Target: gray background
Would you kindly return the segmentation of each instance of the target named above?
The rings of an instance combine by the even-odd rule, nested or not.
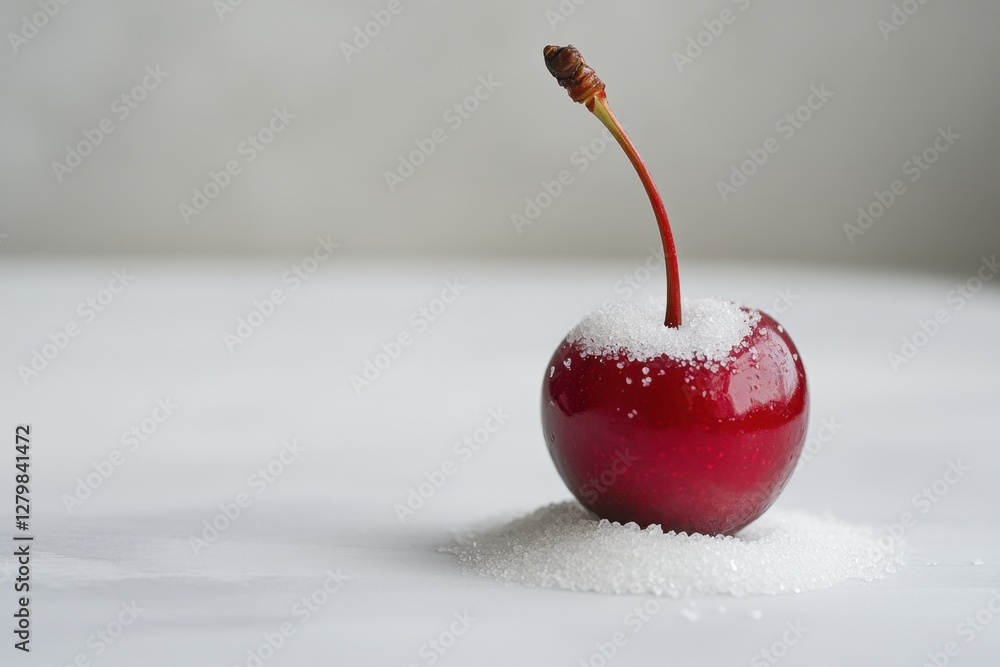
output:
[[[544,71],[540,50],[545,43],[576,43],[608,83],[610,98],[663,188],[683,258],[855,262],[966,274],[976,268],[981,254],[1000,246],[1000,195],[996,186],[1000,89],[996,85],[1000,4],[987,0],[928,3],[885,40],[876,22],[892,17],[892,2],[804,3],[784,0],[583,3],[555,26],[550,19],[559,2],[469,3],[452,0],[401,0],[402,11],[348,63],[341,46],[389,3],[245,0],[223,15],[209,2],[69,2],[15,53],[9,37],[39,5],[19,0],[0,8],[4,42],[0,47],[0,189],[3,254],[62,253],[303,253],[320,233],[342,243],[344,255],[640,256],[657,243],[655,225],[637,180],[618,149],[600,156],[583,174],[570,162],[574,151],[600,134],[599,122],[569,100]],[[843,228],[902,172],[903,162],[931,145],[938,128],[950,127],[962,138],[863,235],[850,244]],[[802,104],[815,84],[835,94],[727,203],[715,184],[774,132],[776,121]],[[242,173],[188,225],[177,209],[231,159],[241,160]],[[573,171],[574,184],[519,235],[510,218],[564,169]],[[449,138],[393,193],[383,174],[440,126]],[[116,128],[60,184],[51,164],[107,116]],[[266,125],[275,106],[296,116],[258,158],[248,165],[238,153],[240,142]],[[736,18],[682,73],[672,57],[726,8]],[[125,120],[111,110],[115,98],[141,82],[147,65],[170,73]],[[448,125],[444,111],[474,92],[479,76],[491,76],[501,85],[457,130]]]

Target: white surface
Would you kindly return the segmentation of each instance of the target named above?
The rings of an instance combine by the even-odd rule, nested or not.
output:
[[[946,299],[957,278],[812,272],[786,266],[763,270],[682,266],[687,296],[719,295],[768,308],[786,288],[798,299],[779,316],[803,354],[812,387],[812,433],[825,418],[843,426],[795,475],[778,505],[881,526],[911,510],[918,524],[907,532],[910,565],[887,581],[798,595],[667,602],[638,634],[624,616],[647,599],[525,589],[462,576],[454,557],[439,552],[453,529],[500,515],[523,513],[568,496],[545,452],[538,419],[538,389],[551,352],[586,310],[615,295],[614,285],[633,265],[356,265],[334,258],[296,292],[281,283],[291,261],[247,264],[168,264],[113,260],[74,264],[6,262],[0,269],[2,433],[9,444],[15,423],[32,423],[35,560],[35,650],[28,659],[3,646],[3,664],[66,665],[83,653],[97,665],[242,665],[263,634],[291,619],[298,630],[266,665],[426,665],[418,650],[464,611],[478,619],[437,665],[579,664],[620,630],[627,635],[616,664],[744,665],[781,638],[789,621],[809,628],[781,665],[923,664],[927,653],[957,640],[961,652],[952,664],[994,666],[1000,653],[1000,619],[966,643],[956,633],[959,622],[983,607],[1000,584],[1000,547],[997,492],[1000,294],[986,289],[957,313]],[[49,334],[80,318],[76,304],[106,286],[111,270],[126,265],[136,278],[27,388],[15,373]],[[169,397],[181,407],[71,516],[59,498],[120,444],[121,433],[149,415],[158,399]],[[411,329],[410,313],[436,296],[454,277],[469,288],[359,397],[348,381],[385,342]],[[249,490],[254,502],[217,542],[196,557],[187,542],[224,503]],[[233,355],[222,337],[261,298],[280,287],[289,300]],[[948,309],[952,319],[914,360],[894,373],[885,357],[938,308]],[[392,508],[447,459],[454,459],[459,471],[403,526]],[[96,659],[86,640],[132,599],[145,610],[105,654]],[[248,476],[276,456],[290,437],[307,448],[261,496],[249,489]],[[329,568],[351,578],[305,625],[290,613],[295,602],[322,584]],[[453,443],[478,428],[496,407],[510,415],[505,426],[466,462],[452,452]],[[958,460],[971,468],[926,514],[913,507],[913,498]],[[11,500],[12,453],[4,447],[0,493]],[[0,610],[9,621],[14,602],[9,577],[0,590]],[[0,539],[13,532],[8,501]],[[638,296],[660,290],[657,275]]]

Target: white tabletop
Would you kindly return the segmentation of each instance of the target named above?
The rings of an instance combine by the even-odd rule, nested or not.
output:
[[[931,652],[955,665],[997,665],[1000,654],[1000,597],[1000,494],[997,490],[1000,420],[1000,279],[970,299],[948,294],[966,279],[780,267],[682,265],[685,294],[722,296],[778,312],[805,358],[812,394],[812,434],[825,418],[841,426],[796,473],[777,505],[882,527],[912,513],[907,567],[883,581],[796,595],[663,601],[640,627],[628,613],[648,599],[505,586],[464,575],[453,557],[440,551],[456,529],[568,498],[542,443],[538,411],[540,384],[550,353],[585,311],[623,293],[614,286],[641,263],[352,262],[335,255],[298,288],[283,276],[294,260],[170,262],[113,258],[75,262],[8,260],[0,267],[3,433],[0,486],[7,501],[0,540],[13,537],[14,425],[32,426],[32,653],[27,657],[3,646],[4,665],[252,665],[266,634],[281,648],[262,652],[270,665],[600,665],[616,632],[621,643],[608,665],[766,665],[779,654],[781,665],[923,665]],[[502,407],[510,419],[404,524],[393,507],[453,454],[452,445]],[[371,385],[356,393],[349,378],[403,332],[411,341]],[[276,289],[283,299],[270,317],[231,353],[223,337]],[[909,362],[894,370],[886,358],[940,309],[948,319]],[[51,335],[67,344],[35,377],[18,375]],[[450,279],[461,293],[426,329],[418,309],[439,296]],[[4,557],[0,605],[9,626],[14,604],[12,558]],[[214,540],[203,525],[238,500],[240,515]],[[66,503],[111,456],[118,462],[84,501]],[[969,470],[930,501],[918,497],[954,465]],[[103,295],[115,271],[125,268],[127,287]],[[635,296],[641,299],[662,289],[656,273]],[[118,620],[130,622],[109,646],[97,631],[118,634]],[[57,334],[73,322],[80,332],[66,342]],[[254,471],[270,464],[275,475],[269,483]],[[85,299],[109,299],[98,314]],[[122,434],[145,425],[144,440]],[[206,539],[196,554],[191,537]]]

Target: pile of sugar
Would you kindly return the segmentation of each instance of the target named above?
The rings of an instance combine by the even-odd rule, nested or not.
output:
[[[674,597],[795,593],[825,588],[850,580],[871,581],[897,571],[902,564],[900,543],[879,546],[874,532],[826,517],[822,518],[798,513],[771,512],[735,537],[664,532],[656,525],[641,530],[634,522],[624,525],[596,519],[574,501],[546,506],[527,516],[493,528],[456,536],[456,545],[444,550],[456,555],[468,572],[522,585],[616,594],[651,594]]]
[[[684,299],[682,303],[682,325],[678,328],[664,327],[665,300],[650,299],[647,303],[617,302],[589,314],[570,332],[568,339],[578,344],[585,356],[615,356],[620,354],[631,360],[644,361],[663,355],[682,361],[705,361],[726,363],[731,352],[746,341],[760,320],[759,312],[744,310],[736,303],[712,298],[699,299]]]

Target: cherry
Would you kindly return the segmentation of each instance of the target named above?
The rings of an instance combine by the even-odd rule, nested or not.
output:
[[[582,505],[601,518],[622,523],[659,524],[665,530],[732,535],[761,515],[776,499],[792,474],[805,439],[808,419],[808,396],[804,366],[791,338],[772,317],[753,309],[720,302],[687,302],[681,300],[676,252],[665,209],[649,172],[608,105],[604,85],[574,47],[547,46],[543,52],[549,70],[575,101],[585,104],[612,132],[636,169],[650,199],[661,234],[667,274],[664,331],[646,309],[619,304],[587,318],[563,340],[546,370],[541,401],[543,430],[549,452],[562,479]],[[607,321],[632,328],[630,337],[607,327]],[[700,349],[698,343],[722,341],[726,349]],[[696,342],[687,350],[684,340]]]

